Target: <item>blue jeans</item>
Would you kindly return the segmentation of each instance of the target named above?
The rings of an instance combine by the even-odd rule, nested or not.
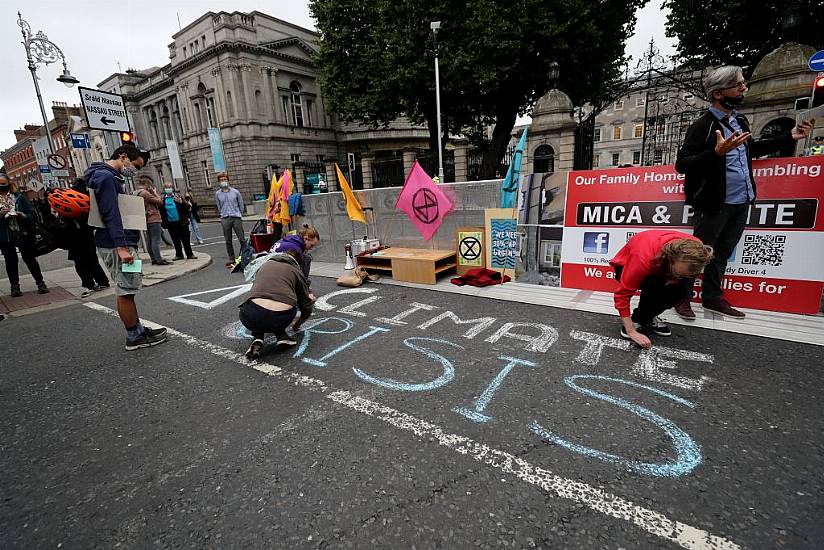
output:
[[[203,236],[199,228],[199,224],[191,214],[190,215],[189,219],[191,226],[191,233],[192,235],[198,243],[204,240]]]

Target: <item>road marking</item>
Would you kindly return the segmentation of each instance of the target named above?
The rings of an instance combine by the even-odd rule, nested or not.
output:
[[[236,297],[243,295],[251,288],[252,284],[246,284],[202,291],[175,296],[166,299],[176,302],[190,305],[208,310],[212,309]],[[209,302],[189,299],[191,297],[215,293],[229,290],[233,291],[219,297]]]
[[[402,431],[410,432],[422,440],[433,439],[438,444],[542,489],[548,494],[582,504],[592,510],[617,519],[629,522],[649,533],[687,549],[704,550],[741,550],[739,545],[725,538],[672,519],[659,512],[637,505],[629,500],[582,482],[562,477],[511,454],[477,442],[468,437],[447,432],[435,424],[343,390],[336,390],[321,380],[295,373],[265,362],[248,360],[243,354],[167,327],[167,333],[180,339],[186,344],[268,375],[278,377],[300,387],[323,393],[327,399],[340,405],[382,421]],[[117,312],[105,306],[92,302],[85,302],[86,307],[116,318]],[[161,326],[144,319],[142,323],[154,327]]]

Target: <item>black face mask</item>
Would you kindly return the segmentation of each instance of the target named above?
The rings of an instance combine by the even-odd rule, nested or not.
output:
[[[722,96],[719,102],[723,107],[727,109],[732,110],[739,106],[743,102],[744,98],[743,96],[733,97]]]
[[[9,186],[2,185],[4,186],[0,186],[0,192],[8,192],[10,188]]]

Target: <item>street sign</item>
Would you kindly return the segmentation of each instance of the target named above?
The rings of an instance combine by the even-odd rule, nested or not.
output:
[[[51,171],[50,167],[43,165],[39,165],[39,167],[40,173],[47,174],[49,174]]]
[[[26,187],[28,191],[38,191],[42,190],[45,186],[38,180],[33,178],[27,183]]]
[[[104,130],[127,132],[131,132],[126,112],[124,99],[121,95],[80,87],[79,89],[81,101],[89,128]]]
[[[51,174],[56,177],[68,177],[70,172],[66,169],[55,169],[57,170],[52,170]]]
[[[808,65],[811,71],[824,71],[824,49],[814,54],[809,60]]]
[[[49,167],[58,170],[62,170],[66,168],[67,164],[67,160],[59,154],[55,153],[48,156],[47,160]]]
[[[88,134],[82,133],[71,133],[72,147],[76,149],[91,149],[90,145],[89,138]]]

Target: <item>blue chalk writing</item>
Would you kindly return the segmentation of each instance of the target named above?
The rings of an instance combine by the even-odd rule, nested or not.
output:
[[[309,345],[312,334],[339,334],[347,331],[352,328],[353,323],[350,319],[332,317],[327,318],[313,319],[308,321],[304,326],[303,331],[303,336],[300,345],[293,355],[294,358],[300,357],[305,351]],[[345,326],[340,330],[321,330],[317,327],[330,323],[328,322],[339,322]]]
[[[463,347],[448,341],[439,339],[420,337],[412,337],[404,340],[404,344],[408,347],[425,355],[441,364],[443,368],[442,374],[437,378],[431,381],[424,383],[413,384],[401,382],[395,380],[378,378],[370,375],[363,371],[357,368],[353,368],[354,373],[363,381],[383,387],[395,390],[414,392],[426,391],[436,389],[450,382],[454,377],[454,368],[451,362],[441,355],[427,348],[416,345],[415,342],[433,342],[448,345],[460,349],[464,349]]]
[[[370,326],[369,331],[347,342],[331,351],[319,359],[305,358],[304,356],[303,361],[308,364],[319,367],[326,367],[326,361],[338,353],[367,338],[372,335],[381,332],[390,332],[387,328]]]
[[[535,363],[525,360],[504,356],[498,357],[508,362],[505,367],[501,370],[484,391],[475,403],[474,411],[463,407],[456,407],[452,411],[462,415],[469,419],[480,423],[487,422],[494,418],[483,413],[498,388],[509,373],[516,365],[522,365],[533,368],[537,365]]]
[[[574,375],[565,378],[564,382],[573,389],[583,394],[615,404],[658,426],[669,436],[673,443],[677,456],[674,462],[661,464],[649,463],[627,459],[617,455],[573,443],[543,428],[535,420],[529,425],[529,429],[541,437],[575,452],[608,462],[619,464],[631,471],[643,474],[664,477],[678,477],[689,473],[702,462],[702,451],[689,435],[672,422],[643,407],[623,399],[598,392],[577,385],[575,381],[581,379],[590,379],[618,383],[646,390],[694,409],[693,403],[680,397],[653,387],[621,379],[592,375]]]

